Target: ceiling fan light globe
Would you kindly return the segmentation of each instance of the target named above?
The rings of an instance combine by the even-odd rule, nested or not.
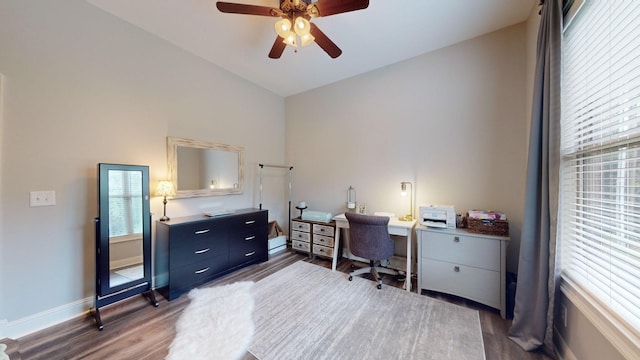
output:
[[[286,44],[291,46],[295,48],[296,46],[297,48],[296,36],[295,32],[289,32],[289,34],[285,37],[284,38],[283,42]]]
[[[295,24],[294,29],[295,31],[298,36],[302,36],[306,35],[310,33],[310,22],[306,19],[303,17],[297,17],[295,20]]]
[[[287,37],[291,31],[291,21],[288,19],[284,18],[275,23],[275,30],[278,35],[283,38]]]
[[[315,41],[315,37],[314,36],[310,34],[305,34],[307,35],[303,35],[299,38],[301,38],[301,46],[306,46],[310,44],[314,41]]]

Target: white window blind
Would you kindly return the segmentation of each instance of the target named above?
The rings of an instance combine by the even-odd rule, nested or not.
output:
[[[563,274],[592,297],[592,301],[602,304],[612,315],[636,330],[640,330],[640,1],[630,0],[613,1],[593,0],[585,3],[564,33],[563,55],[562,106],[562,166],[560,255]]]
[[[117,237],[142,233],[142,209],[143,205],[142,186],[142,172],[136,171],[131,171],[109,170],[109,231],[110,237]]]

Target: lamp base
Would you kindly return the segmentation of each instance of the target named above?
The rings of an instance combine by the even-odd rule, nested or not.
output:
[[[404,216],[399,218],[400,221],[412,221],[413,219],[412,215],[409,214],[409,215]]]
[[[171,219],[165,215],[165,216],[162,217],[158,220],[161,221],[167,221]]]

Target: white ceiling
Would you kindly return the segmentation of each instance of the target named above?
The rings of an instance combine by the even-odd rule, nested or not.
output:
[[[215,0],[86,0],[90,3],[110,13],[248,80],[284,97],[302,92],[411,58],[415,56],[506,27],[526,20],[538,0],[371,0],[367,9],[311,20],[344,51],[337,59],[331,59],[316,43],[300,48],[296,54],[291,47],[287,48],[280,59],[271,59],[267,56],[276,37],[273,25],[278,18],[220,13],[215,6]],[[277,7],[280,0],[225,0],[231,2]]]

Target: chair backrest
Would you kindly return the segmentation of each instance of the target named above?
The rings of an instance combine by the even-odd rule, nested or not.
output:
[[[394,254],[394,240],[389,236],[388,228],[389,218],[385,216],[379,216],[365,215],[354,213],[344,213],[349,223],[349,250],[355,255],[370,260],[381,260],[391,258]]]

